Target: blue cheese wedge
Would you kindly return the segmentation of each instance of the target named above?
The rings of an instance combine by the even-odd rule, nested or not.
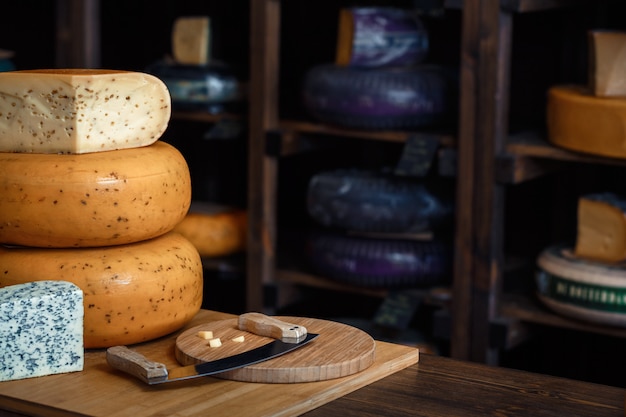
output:
[[[0,381],[15,380],[69,372],[82,371],[84,364],[83,327],[84,308],[83,303],[83,292],[74,284],[64,281],[36,281],[23,284],[7,286],[0,289]]]
[[[110,70],[80,69],[45,69],[0,72],[0,152],[52,153],[71,153],[76,154],[132,148],[150,145],[159,139],[167,128],[171,114],[171,97],[165,84],[155,76],[139,72]]]

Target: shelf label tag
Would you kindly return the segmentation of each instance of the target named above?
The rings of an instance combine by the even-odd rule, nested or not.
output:
[[[423,177],[428,173],[435,157],[439,144],[438,138],[432,135],[416,134],[408,137],[403,149],[403,151],[395,170],[395,175]]]

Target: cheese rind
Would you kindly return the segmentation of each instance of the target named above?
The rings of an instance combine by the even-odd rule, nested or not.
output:
[[[245,250],[247,235],[247,211],[237,208],[212,206],[208,204],[202,204],[192,203],[189,212],[172,230],[181,234],[191,241],[203,257],[212,257],[225,256]]]
[[[615,193],[605,193],[589,194],[579,198],[578,207],[577,234],[575,249],[575,255],[580,258],[611,263],[617,263],[626,260],[626,200]]]
[[[46,281],[31,282],[0,288],[0,381],[23,379],[55,374],[82,371],[84,364],[83,329],[83,294],[80,288],[70,282],[44,280]]]
[[[145,146],[153,143],[161,137],[168,125],[171,114],[171,100],[167,86],[158,78],[146,73],[127,71],[78,69],[61,70],[25,70],[0,73],[0,152],[52,153],[87,153]]]
[[[621,158],[626,158],[626,98],[595,97],[588,88],[580,85],[559,85],[551,87],[548,91],[547,116],[548,140],[553,144],[570,150],[608,157]]]
[[[168,233],[157,238],[133,244],[97,248],[59,249],[13,247],[0,247],[0,287],[35,281],[49,280],[51,276],[73,283],[84,291],[84,348],[96,348],[137,343],[154,339],[179,329],[195,316],[201,307],[203,292],[203,272],[201,260],[196,250],[190,242],[180,235],[173,233]]]
[[[183,155],[175,148],[161,140],[147,147],[75,155],[0,153],[0,243],[42,247],[76,247],[120,245],[152,238],[166,233],[185,217],[191,203],[191,182],[189,169]]]
[[[626,97],[626,31],[602,30],[593,30],[588,32],[589,44],[589,81],[591,89],[595,96],[612,97]]]

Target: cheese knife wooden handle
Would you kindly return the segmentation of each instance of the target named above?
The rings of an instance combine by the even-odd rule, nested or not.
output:
[[[251,312],[240,315],[238,321],[238,329],[250,332],[262,336],[270,337],[288,343],[298,343],[308,336],[306,327],[300,325],[288,323],[273,317],[261,313]]]

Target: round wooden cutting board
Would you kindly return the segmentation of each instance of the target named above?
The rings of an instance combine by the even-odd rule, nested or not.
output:
[[[357,328],[337,322],[318,319],[280,316],[280,320],[306,327],[308,333],[316,333],[320,335],[304,346],[278,357],[242,368],[218,374],[214,376],[226,379],[247,382],[274,383],[295,383],[327,380],[354,374],[368,368],[375,360],[375,342],[369,334]],[[201,324],[189,329],[179,335],[176,341],[176,357],[181,365],[187,365],[214,360],[250,350],[273,341],[270,337],[259,336],[249,332],[238,329],[238,320],[234,318]],[[197,336],[200,330],[212,331],[214,337],[219,337],[222,343],[221,347],[210,347],[207,340]],[[236,342],[231,339],[244,334],[244,342]]]

